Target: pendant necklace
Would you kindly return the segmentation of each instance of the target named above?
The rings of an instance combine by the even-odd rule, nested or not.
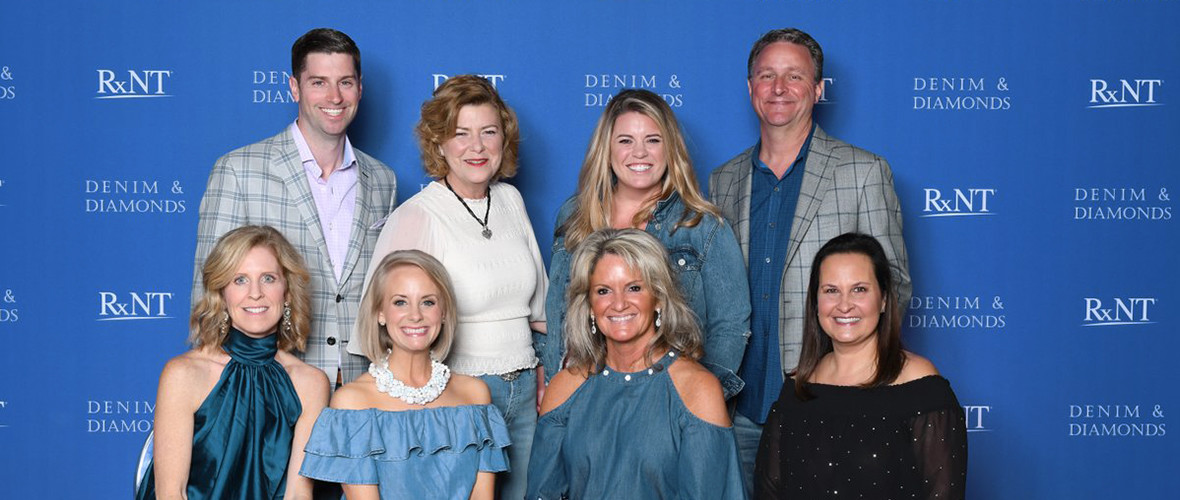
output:
[[[489,183],[487,191],[487,205],[485,209],[485,214],[482,220],[476,215],[461,196],[456,193],[445,176],[443,180],[446,187],[461,203],[467,211],[483,228],[481,234],[486,239],[490,239],[492,235],[492,231],[488,228],[488,224],[490,211],[490,207],[492,200]]]

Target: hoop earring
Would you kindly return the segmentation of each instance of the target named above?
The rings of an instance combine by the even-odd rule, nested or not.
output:
[[[230,319],[228,311],[223,311],[221,322],[219,326],[219,331],[222,336],[226,335],[228,332],[229,321]]]
[[[655,311],[656,313],[656,317],[654,323],[654,325],[657,330],[661,327],[662,323],[661,318],[661,311],[658,307]]]
[[[293,334],[293,327],[291,319],[291,310],[289,302],[284,302],[283,314],[282,327],[285,334],[289,336]]]

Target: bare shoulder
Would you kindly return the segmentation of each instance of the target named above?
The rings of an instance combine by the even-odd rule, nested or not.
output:
[[[375,390],[375,382],[372,376],[367,373],[365,373],[353,381],[339,388],[331,395],[330,408],[349,410],[358,410],[371,408],[375,406],[373,402]]]
[[[566,368],[555,374],[546,388],[544,396],[541,406],[541,414],[544,414],[564,404],[572,395],[588,378],[588,374],[579,371],[575,372],[572,368]]]
[[[191,379],[196,379],[203,378],[205,374],[213,368],[212,360],[207,356],[196,350],[191,350],[172,358],[166,362],[161,375],[161,379],[170,378],[179,378],[188,377]]]
[[[161,374],[161,380],[174,379],[187,385],[198,385],[193,382],[210,382],[210,386],[216,383],[230,358],[226,355],[219,356],[207,350],[199,349],[194,349],[177,356],[167,362]]]
[[[301,399],[310,399],[314,401],[322,401],[326,406],[330,392],[330,384],[325,372],[306,363],[290,353],[281,352],[275,357],[287,373]]]
[[[158,398],[166,398],[179,404],[191,406],[195,409],[205,398],[216,384],[225,368],[229,358],[221,359],[206,350],[194,349],[177,356],[168,361],[161,372]]]
[[[730,427],[731,423],[724,400],[723,391],[720,383],[715,376],[696,361],[685,358],[681,358],[669,367],[669,375],[681,399],[690,412],[698,418],[712,424],[724,427]]]
[[[939,375],[938,371],[931,361],[921,356],[908,351],[904,351],[905,357],[905,362],[895,384],[902,384],[925,377],[933,375]]]
[[[454,391],[455,397],[459,400],[460,404],[469,405],[485,405],[491,403],[491,398],[490,391],[487,386],[482,380],[478,378],[460,374],[452,374],[451,378],[448,384],[448,390]]]

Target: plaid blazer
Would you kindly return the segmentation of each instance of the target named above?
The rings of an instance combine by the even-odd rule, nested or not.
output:
[[[829,136],[817,125],[812,140],[793,221],[787,255],[780,285],[779,320],[779,342],[783,370],[789,373],[797,365],[800,353],[805,303],[811,264],[820,247],[830,239],[847,232],[862,232],[876,237],[883,246],[891,265],[901,312],[909,300],[912,290],[906,251],[902,234],[902,217],[889,165],[883,158]],[[734,229],[743,254],[749,264],[749,219],[753,146],[713,171],[709,179],[709,199],[718,207]]]
[[[317,209],[293,137],[288,128],[278,135],[227,153],[215,163],[200,205],[192,298],[194,302],[204,292],[200,272],[206,258],[219,237],[232,229],[249,224],[272,226],[281,232],[303,256],[310,275],[312,329],[302,359],[325,372],[333,383],[340,367],[345,382],[353,380],[367,368],[368,362],[364,357],[348,354],[344,348],[350,338],[360,301],[364,279],[381,224],[394,207],[396,199],[396,179],[393,171],[380,161],[354,148],[358,168],[356,205],[350,240],[341,280],[337,282],[325,243]]]

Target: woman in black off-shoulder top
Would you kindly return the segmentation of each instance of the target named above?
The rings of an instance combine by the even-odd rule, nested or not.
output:
[[[811,272],[800,362],[795,372],[786,381],[764,427],[755,470],[755,498],[962,499],[965,495],[967,444],[964,413],[949,384],[928,360],[902,349],[900,338],[900,318],[887,259],[879,243],[868,235],[849,233],[830,240],[816,255]]]

